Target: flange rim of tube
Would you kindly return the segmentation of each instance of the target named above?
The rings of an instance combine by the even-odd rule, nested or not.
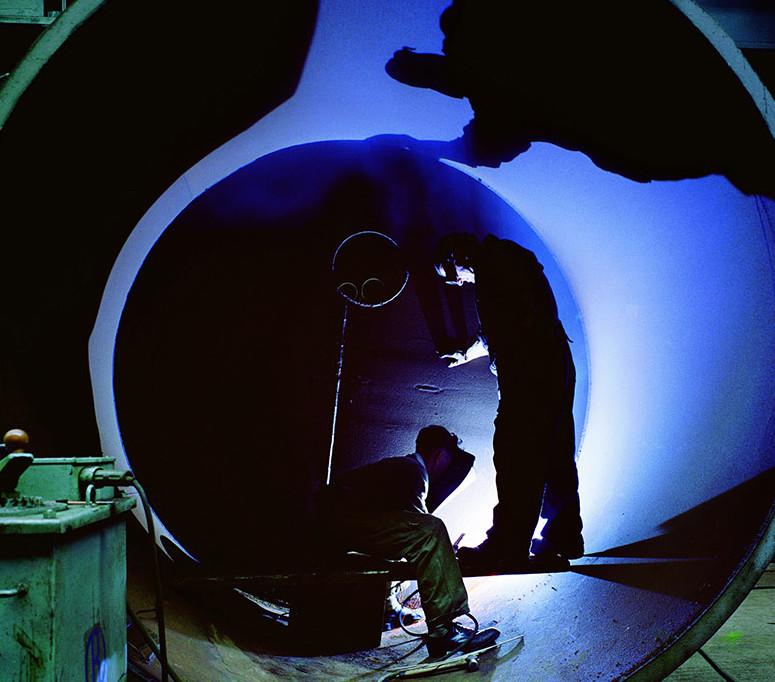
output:
[[[700,613],[690,625],[679,634],[674,642],[628,674],[627,678],[639,682],[662,679],[675,670],[708,641],[736,610],[753,587],[770,562],[775,561],[775,500],[772,502],[767,519],[762,524],[745,557],[739,564],[711,604]],[[729,35],[693,0],[671,0],[672,4],[686,17],[725,61],[743,89],[747,91],[775,140],[775,109],[769,105],[773,98]]]
[[[754,540],[748,555],[738,566],[733,574],[711,604],[678,636],[674,643],[631,672],[626,679],[641,682],[662,680],[667,675],[674,671],[702,647],[730,617],[749,593],[767,567],[775,558],[775,501],[770,509],[769,517]]]

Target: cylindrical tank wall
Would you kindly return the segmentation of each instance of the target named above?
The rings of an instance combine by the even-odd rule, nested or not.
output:
[[[407,291],[382,311],[362,311],[348,328],[351,374],[345,376],[339,442],[342,463],[410,450],[415,429],[427,421],[442,421],[460,433],[477,456],[478,481],[440,510],[453,533],[466,529],[472,542],[486,527],[492,499],[489,439],[496,400],[494,380],[482,364],[449,371],[435,361],[439,330],[450,333],[472,319],[471,304],[423,294],[420,263],[433,236],[452,229],[445,212],[471,201],[456,217],[477,216],[479,228],[530,243],[545,264],[573,338],[581,389],[576,411],[588,554],[573,573],[546,577],[502,577],[470,583],[473,608],[484,624],[497,620],[504,632],[524,631],[528,645],[494,672],[495,679],[610,679],[634,670],[667,648],[722,595],[769,518],[772,495],[773,315],[772,202],[741,194],[723,177],[641,184],[601,171],[582,155],[541,143],[501,168],[453,168],[404,149],[406,140],[343,144],[384,133],[408,134],[419,140],[452,140],[471,117],[465,102],[395,83],[382,70],[394,49],[407,44],[427,52],[439,51],[438,18],[447,2],[413,3],[411,13],[381,2],[323,2],[299,87],[287,102],[191,168],[152,204],[170,182],[243,121],[254,120],[291,92],[270,79],[255,87],[273,90],[273,104],[238,101],[220,107],[218,134],[206,126],[208,106],[188,132],[167,149],[161,131],[185,117],[193,99],[177,103],[158,86],[152,99],[164,105],[114,110],[91,134],[78,103],[92,101],[97,82],[122,102],[105,66],[82,60],[78,69],[65,69],[67,53],[40,76],[3,133],[23,136],[29,158],[50,157],[49,202],[33,201],[40,170],[5,139],[9,202],[25,232],[3,234],[7,250],[31,255],[24,284],[9,290],[4,357],[13,358],[2,368],[8,418],[37,421],[42,438],[60,455],[94,442],[85,369],[86,341],[104,284],[108,280],[89,348],[101,442],[107,454],[125,457],[118,426],[134,437],[126,462],[152,478],[159,459],[201,451],[200,470],[183,473],[189,488],[159,479],[154,501],[162,521],[187,550],[196,532],[176,527],[175,510],[209,492],[208,531],[253,518],[257,494],[275,514],[288,489],[265,490],[239,472],[258,474],[271,454],[255,446],[279,432],[302,431],[292,412],[329,420],[333,385],[342,301],[309,306],[305,281],[319,303],[334,247],[352,231],[380,227],[417,258]],[[303,201],[350,162],[357,170],[339,205],[285,230],[282,213],[251,223],[250,195],[266,211],[265,193]],[[37,143],[24,121],[46,121],[39,111],[56,80],[84,85],[69,105],[68,136]],[[142,395],[149,407],[200,399],[189,423],[143,433]],[[279,163],[317,151],[322,166],[284,170],[291,186],[277,187],[261,174],[262,161]],[[278,481],[287,471],[308,482],[316,478],[316,465],[304,457],[272,463]],[[90,26],[118,34],[128,26],[107,9],[74,37],[88,42]],[[391,195],[378,171],[389,159],[408,173]],[[150,69],[136,82],[128,59],[118,81],[134,83],[138,92],[162,76]],[[125,359],[155,337],[165,339],[127,374]],[[309,452],[328,449],[328,433],[304,430]],[[301,398],[291,407],[263,392],[267,383]],[[256,69],[247,58],[232,61],[234,80]],[[155,267],[165,295],[147,307]],[[418,195],[389,214],[383,197],[401,200],[414,188]],[[198,377],[196,391],[179,397],[173,389]],[[205,211],[198,230],[181,227],[196,211]],[[188,315],[194,301],[206,302],[200,317]],[[122,414],[122,401],[136,401],[134,413]],[[148,439],[166,443],[149,456]],[[244,221],[234,229],[233,217],[244,208]],[[188,72],[182,62],[168,83]],[[257,185],[239,187],[252,171]],[[256,402],[241,399],[252,385]],[[226,109],[240,113],[225,126]],[[258,158],[258,164],[220,181]],[[117,332],[116,376],[111,372]],[[185,44],[184,21],[176,41]],[[21,299],[24,310],[9,318]],[[212,26],[223,37],[232,29]]]
[[[453,139],[467,116],[463,107],[422,91],[400,90],[378,67],[397,44],[434,47],[435,36],[421,33],[422,17],[385,26],[366,17],[377,7],[324,2],[300,88],[290,101],[185,175],[194,196],[252,158],[260,159],[204,193],[174,221],[138,274],[129,300],[132,316],[123,319],[121,328],[141,330],[141,298],[154,298],[160,291],[143,281],[168,270],[185,242],[197,238],[199,253],[207,252],[205,232],[240,233],[232,249],[253,254],[257,274],[269,267],[260,289],[282,310],[308,315],[318,343],[306,358],[300,329],[252,321],[255,351],[247,364],[261,373],[269,355],[282,355],[283,371],[268,383],[273,404],[288,404],[301,423],[320,423],[331,404],[334,351],[341,313],[319,301],[324,270],[338,241],[361,228],[382,230],[410,253],[410,286],[398,300],[378,311],[360,311],[349,320],[334,469],[410,450],[414,431],[425,423],[441,421],[460,433],[477,456],[478,480],[440,510],[453,536],[465,531],[470,542],[482,538],[494,499],[490,458],[496,386],[484,362],[449,372],[433,358],[447,334],[455,338],[455,306],[436,317],[450,302],[438,300],[422,270],[437,235],[468,228],[512,238],[537,251],[557,292],[582,376],[576,414],[580,434],[581,493],[589,558],[570,575],[495,579],[472,586],[473,607],[508,630],[524,631],[529,645],[502,674],[548,679],[618,676],[634,670],[665,649],[714,601],[750,548],[770,509],[773,457],[770,417],[775,379],[770,361],[775,345],[771,201],[743,195],[722,177],[643,184],[602,172],[582,156],[543,144],[497,169],[460,167],[494,189],[494,194],[460,190],[398,140],[299,146],[307,142],[407,132],[420,139]],[[294,234],[266,263],[260,243],[285,220]],[[138,381],[137,364],[122,367],[122,356],[145,357],[136,335],[118,347],[117,371]],[[265,432],[254,435],[254,452],[262,438],[299,452],[290,438]],[[266,506],[286,512],[270,471]],[[189,201],[172,191],[164,213],[175,216]],[[145,412],[126,409],[122,430],[141,425]],[[295,394],[310,396],[309,377],[317,391],[313,406],[292,401]],[[320,476],[307,466],[292,465],[297,478]],[[166,226],[149,220],[142,228],[159,235]],[[457,314],[474,326],[470,302]],[[291,270],[310,280],[307,295],[304,280],[288,283]],[[129,247],[124,253],[129,264],[141,260]],[[260,535],[281,544],[266,527]],[[230,264],[234,254],[218,252]]]

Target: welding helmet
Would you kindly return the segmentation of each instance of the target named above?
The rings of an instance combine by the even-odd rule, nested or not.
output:
[[[439,479],[433,481],[429,488],[426,505],[431,513],[459,487],[472,469],[475,459],[474,455],[465,451],[461,447],[462,441],[457,435],[438,425],[424,427],[418,434],[417,440],[418,452],[435,447],[446,447],[452,458],[450,464]]]

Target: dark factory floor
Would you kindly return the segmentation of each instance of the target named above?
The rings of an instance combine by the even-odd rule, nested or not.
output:
[[[223,609],[213,610],[213,600],[199,600],[195,603],[170,586],[165,595],[169,660],[180,679],[191,682],[227,679],[235,682],[278,679],[377,680],[392,666],[422,661],[426,651],[398,629],[383,634],[380,648],[349,654],[318,656],[289,655],[277,634],[277,624],[257,616],[259,610],[245,599],[241,609],[239,597]],[[495,625],[503,630],[503,639],[524,631],[525,643],[510,644],[482,659],[480,671],[448,673],[443,679],[465,679],[512,680],[517,673],[522,680],[553,680],[551,662],[542,671],[520,663],[520,657],[527,663],[529,647],[546,648],[556,634],[545,630],[530,611],[530,593],[560,594],[569,589],[567,581],[589,580],[578,574],[547,574],[527,576],[506,576],[465,579],[473,606],[483,618],[482,626]],[[711,682],[722,678],[722,673],[737,681],[758,682],[772,679],[775,663],[775,572],[775,564],[771,564],[738,609],[702,648],[667,678],[671,682]],[[130,540],[128,590],[128,602],[146,627],[155,634],[152,582],[144,551]],[[136,652],[128,680],[161,680],[158,663],[139,667]],[[335,628],[346,621],[348,613],[330,613],[330,619],[320,623],[320,629]],[[616,670],[601,670],[600,679],[618,679]],[[137,639],[130,636],[130,662]],[[579,665],[579,679],[584,679],[586,669]]]

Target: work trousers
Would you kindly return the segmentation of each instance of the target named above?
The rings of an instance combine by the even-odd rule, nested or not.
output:
[[[357,551],[392,560],[404,558],[416,569],[418,586],[429,631],[469,611],[467,594],[446,527],[442,520],[430,514],[405,511],[395,511],[368,513],[352,510],[342,510],[332,514],[327,523],[338,544],[344,549]]]
[[[563,334],[562,338],[552,338],[529,353],[511,357],[499,355],[497,362],[500,398],[493,442],[498,502],[493,513],[493,525],[487,537],[517,555],[527,556],[534,531],[541,513],[548,519],[543,531],[543,538],[561,547],[564,541],[572,541],[580,535],[582,528],[578,490],[578,475],[575,460],[575,431],[572,411],[575,389],[575,369],[570,351]]]

